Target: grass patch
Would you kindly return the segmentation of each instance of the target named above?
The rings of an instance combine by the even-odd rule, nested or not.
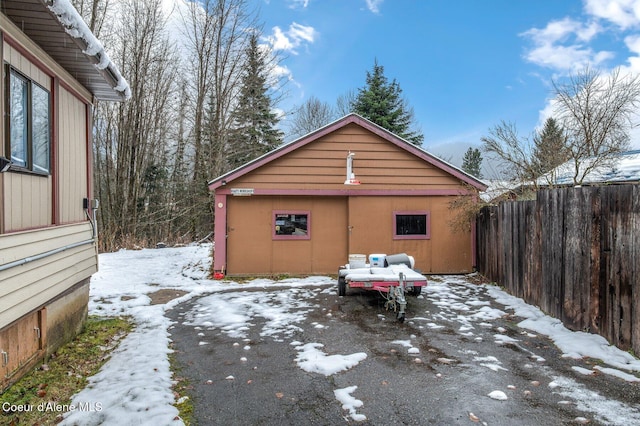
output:
[[[62,347],[43,364],[34,369],[0,395],[0,424],[17,425],[56,425],[61,419],[63,414],[42,404],[51,404],[69,405],[73,395],[83,389],[87,383],[87,378],[97,373],[102,366],[109,358],[111,352],[133,327],[132,323],[124,318],[104,318],[92,316],[88,318],[81,333],[70,343]]]
[[[180,418],[186,426],[189,426],[193,424],[193,414],[194,409],[193,405],[193,401],[191,397],[193,391],[193,387],[190,383],[189,380],[180,374],[180,368],[177,361],[175,352],[169,354],[169,360],[171,369],[174,374],[173,378],[174,382],[173,388],[174,396],[176,401],[174,405],[178,410]]]

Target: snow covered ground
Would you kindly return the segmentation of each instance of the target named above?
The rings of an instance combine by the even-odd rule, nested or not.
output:
[[[336,282],[328,277],[314,277],[276,281],[261,279],[241,284],[229,281],[213,281],[206,278],[210,262],[210,245],[125,251],[100,255],[100,271],[92,277],[89,310],[92,315],[132,317],[136,328],[125,338],[99,373],[89,379],[89,385],[73,397],[72,404],[76,409],[65,414],[62,425],[155,425],[182,424],[176,408],[169,363],[171,322],[164,313],[182,302],[201,296],[196,306],[185,318],[195,327],[214,327],[241,339],[255,316],[268,319],[262,335],[283,341],[296,330],[297,325],[313,307],[304,300],[320,292],[336,292],[332,285]],[[590,369],[575,367],[575,371],[582,374],[608,374],[629,382],[639,382],[636,372],[640,372],[640,361],[627,353],[609,345],[603,338],[591,334],[569,331],[558,321],[493,286],[487,286],[487,291],[505,310],[492,308],[472,296],[479,287],[468,283],[464,276],[446,276],[430,282],[422,296],[432,299],[441,310],[428,317],[406,318],[422,327],[437,329],[436,317],[460,323],[459,332],[473,337],[473,324],[486,324],[509,313],[525,319],[518,326],[533,333],[549,336],[568,358],[592,357],[603,360],[606,365]],[[615,401],[607,400],[566,377],[557,377],[549,385],[549,390],[574,400],[580,410],[590,413],[601,422],[611,424],[640,424],[640,408]],[[325,353],[321,342],[306,343],[294,341],[289,343],[298,353],[296,361],[298,367],[308,372],[330,376],[355,367],[367,357],[367,353],[335,354]],[[353,421],[366,420],[362,401],[353,396],[357,385],[334,390],[336,401]],[[150,295],[162,289],[180,290],[183,295],[165,304],[152,304]],[[476,359],[483,365],[495,371],[501,368],[499,359]],[[260,288],[260,293],[225,292],[223,297],[206,296],[226,290]],[[499,400],[509,398],[503,390],[497,389],[487,396]],[[291,287],[291,292],[269,292],[269,287]],[[414,350],[410,341],[398,341],[394,344]],[[496,335],[496,344],[504,343],[509,337],[505,335]]]

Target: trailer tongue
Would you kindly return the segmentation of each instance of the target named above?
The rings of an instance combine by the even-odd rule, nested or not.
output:
[[[385,256],[384,266],[374,266],[355,261],[340,267],[338,274],[338,296],[345,296],[347,287],[378,291],[386,301],[384,306],[388,310],[392,310],[397,313],[397,318],[400,322],[404,322],[407,303],[405,293],[416,296],[421,293],[422,287],[427,286],[427,277],[412,269],[413,259],[405,254]]]

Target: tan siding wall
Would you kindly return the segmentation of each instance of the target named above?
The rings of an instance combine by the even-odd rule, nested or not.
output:
[[[51,177],[47,177],[13,173],[4,173],[2,179],[4,200],[10,200],[10,202],[3,202],[4,231],[7,232],[50,225],[52,221],[52,206],[51,202],[52,192],[52,182]],[[13,47],[5,43],[3,47],[4,60],[8,62],[15,68],[47,89],[51,90],[51,78],[39,68],[32,63]]]
[[[228,211],[227,274],[235,275],[283,273],[300,274],[335,274],[339,266],[348,263],[348,253],[370,254],[375,253],[393,254],[406,253],[416,258],[416,268],[426,273],[465,273],[473,271],[471,237],[469,232],[453,231],[450,226],[451,214],[448,206],[453,197],[445,196],[411,197],[398,196],[334,197],[253,196],[249,197],[230,197],[227,202]],[[272,240],[272,214],[273,210],[309,210],[311,214],[311,240]],[[393,240],[394,211],[427,211],[430,216],[430,239]]]
[[[426,273],[456,273],[471,272],[473,268],[472,259],[471,235],[467,232],[454,232],[449,225],[451,214],[448,206],[453,197],[441,196],[419,197],[351,197],[349,203],[351,234],[349,245],[349,252],[362,254],[381,253],[388,254],[407,253],[416,259],[416,268]],[[400,240],[393,240],[394,220],[393,211],[427,211],[430,215],[430,239]]]
[[[228,199],[227,204],[228,231],[227,250],[228,257],[227,274],[234,275],[283,273],[298,274],[321,273],[336,273],[339,265],[347,256],[347,226],[346,197],[254,197],[237,197]],[[306,210],[311,211],[310,229],[311,233],[311,240],[272,240],[272,215],[274,210]]]
[[[58,94],[59,117],[58,158],[57,171],[58,175],[60,204],[59,205],[60,219],[61,223],[79,222],[85,219],[85,214],[82,206],[82,199],[88,197],[87,182],[87,140],[86,105],[62,87]]]
[[[4,194],[4,230],[7,232],[45,226],[52,224],[52,206],[51,202],[52,184],[51,177],[38,176],[11,172],[3,174]]]
[[[42,86],[51,91],[51,78],[38,67],[21,54],[17,49],[6,43],[5,42],[3,52],[4,60],[10,64],[13,67]]]
[[[339,266],[348,262],[348,254],[406,253],[416,258],[416,267],[426,273],[464,273],[473,271],[471,232],[455,232],[450,228],[451,214],[449,206],[453,196],[438,195],[404,196],[394,195],[371,195],[371,191],[419,191],[466,190],[458,178],[354,123],[345,126],[231,181],[224,189],[245,188],[272,190],[349,190],[349,196],[339,197],[307,196],[273,196],[227,197],[228,240],[227,261],[228,274],[294,273],[298,274],[335,273]],[[272,210],[311,210],[311,240],[273,240],[271,232]],[[430,219],[430,239],[394,239],[394,214],[398,211],[427,211]],[[345,187],[346,159],[349,151],[355,152],[354,171],[361,185]],[[357,191],[365,191],[361,197]]]
[[[349,151],[355,152],[354,170],[362,185],[350,189],[370,190],[375,189],[406,189],[408,184],[415,190],[436,189],[460,189],[459,180],[359,126],[352,124],[340,129],[290,153],[233,181],[230,187],[243,187],[277,189],[343,189],[346,176],[346,158]]]
[[[91,275],[97,270],[97,253],[95,244],[91,243],[67,250],[21,266],[17,266],[0,272],[0,301],[0,329],[17,318],[32,311]],[[0,240],[0,266],[8,263],[71,244],[91,239],[92,234],[90,225],[85,223],[58,227],[35,231],[30,231],[2,236]]]

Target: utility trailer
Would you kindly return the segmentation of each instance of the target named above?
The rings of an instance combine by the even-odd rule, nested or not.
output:
[[[350,261],[347,265],[341,266],[338,273],[338,296],[346,296],[348,287],[377,291],[386,300],[385,305],[386,310],[392,310],[397,313],[397,319],[403,323],[405,319],[405,311],[407,303],[405,293],[417,297],[421,292],[423,287],[427,285],[427,278],[413,269],[413,260],[409,255],[403,254],[384,256],[384,263],[377,266],[371,264],[362,264]]]

